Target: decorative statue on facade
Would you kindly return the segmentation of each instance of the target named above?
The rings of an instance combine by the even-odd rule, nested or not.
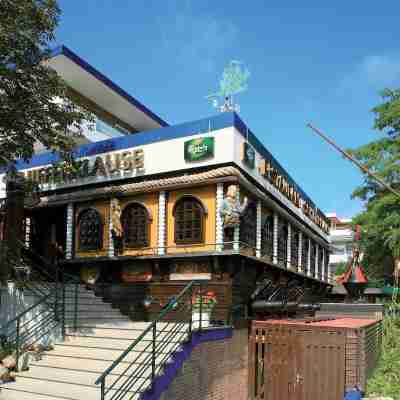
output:
[[[118,199],[113,199],[111,207],[111,218],[112,226],[111,233],[115,251],[118,255],[122,251],[123,245],[123,230],[121,222],[121,207]]]
[[[224,228],[234,228],[240,225],[240,218],[246,210],[249,201],[246,196],[241,204],[237,194],[238,193],[238,189],[236,185],[230,185],[227,190],[227,192],[221,206],[220,213],[223,219],[223,224]]]

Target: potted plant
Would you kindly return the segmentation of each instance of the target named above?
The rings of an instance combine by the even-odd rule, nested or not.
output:
[[[212,291],[208,291],[204,293],[197,292],[193,295],[192,300],[192,329],[208,327],[210,324],[210,317],[212,312],[217,302],[216,294]],[[201,318],[201,324],[199,323]]]

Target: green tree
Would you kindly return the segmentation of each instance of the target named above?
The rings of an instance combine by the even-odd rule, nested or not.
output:
[[[338,276],[344,274],[346,272],[348,265],[348,263],[346,262],[339,262],[335,269],[335,276]]]
[[[39,142],[49,149],[59,151],[64,155],[68,154],[73,144],[72,132],[79,132],[79,125],[88,115],[82,110],[70,102],[66,96],[66,86],[56,72],[49,67],[46,62],[50,55],[55,35],[55,30],[59,22],[60,10],[55,0],[0,0],[0,7],[0,166],[8,165],[18,158],[27,160],[32,157],[35,143]]]
[[[353,219],[353,224],[360,224],[362,229],[361,244],[364,255],[363,262],[369,273],[378,279],[384,275],[390,275],[396,260],[400,257],[400,198],[383,187],[365,174],[363,184],[355,189],[352,196],[365,201],[365,210]],[[352,154],[372,172],[385,181],[395,190],[400,191],[400,90],[385,89],[382,93],[382,103],[372,109],[375,115],[374,128],[379,132],[380,138],[352,151]]]

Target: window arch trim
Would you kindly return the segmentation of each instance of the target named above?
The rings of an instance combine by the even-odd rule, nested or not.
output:
[[[149,226],[153,219],[152,214],[148,207],[141,202],[137,201],[131,201],[125,205],[122,209],[120,218],[123,231],[123,240],[124,244],[127,248],[136,249],[145,248],[149,247],[150,243],[150,226]],[[141,208],[145,211],[145,218],[146,220],[144,229],[144,233],[145,239],[141,242],[127,241],[127,237],[124,220],[125,213],[133,206],[137,206]]]
[[[98,209],[94,207],[87,207],[80,210],[77,220],[78,236],[78,249],[82,251],[95,251],[103,249],[104,243],[103,244],[104,236],[104,222],[103,217]],[[98,242],[96,248],[86,245],[82,244],[81,229],[81,225],[82,219],[85,214],[89,212],[89,211],[93,211],[98,221],[99,225]]]
[[[204,243],[205,225],[205,218],[207,214],[207,210],[201,200],[195,196],[191,195],[181,195],[176,201],[173,208],[172,213],[174,220],[174,242],[179,245],[199,244]],[[199,206],[200,212],[200,221],[191,220],[187,220],[185,215],[183,216],[183,220],[177,221],[176,213],[178,206],[186,200],[190,200]],[[196,228],[196,221],[199,226]],[[186,227],[189,223],[190,228]],[[186,210],[183,210],[184,215]],[[198,232],[197,235],[193,232]],[[182,226],[178,226],[179,223]]]
[[[186,199],[193,199],[197,201],[201,207],[202,208],[203,216],[207,216],[208,214],[208,210],[206,206],[204,204],[202,200],[198,197],[194,195],[189,194],[186,194],[179,196],[176,200],[173,207],[172,213],[173,217],[175,217],[177,205],[183,200]]]
[[[153,220],[153,214],[152,212],[147,205],[139,201],[130,201],[124,205],[121,211],[121,220],[122,218],[122,216],[127,208],[133,205],[137,205],[141,206],[146,210],[147,214],[148,222],[152,222]],[[122,224],[122,220],[121,221]]]

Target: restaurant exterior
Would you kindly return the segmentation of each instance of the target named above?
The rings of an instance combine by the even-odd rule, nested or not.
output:
[[[86,140],[76,147],[74,164],[66,166],[54,153],[39,152],[29,163],[17,162],[17,168],[25,177],[38,183],[41,189],[40,204],[25,210],[23,239],[26,245],[46,259],[59,258],[65,270],[80,277],[115,302],[125,303],[132,318],[150,318],[191,280],[205,280],[216,301],[214,320],[225,320],[232,312],[245,317],[249,312],[250,296],[258,282],[268,277],[284,285],[295,281],[307,299],[319,299],[330,286],[329,267],[329,221],[235,112],[226,112],[204,119],[170,126],[68,49],[62,46],[49,62],[69,84],[73,100],[90,110],[101,121],[106,121],[109,129],[87,128]]]

